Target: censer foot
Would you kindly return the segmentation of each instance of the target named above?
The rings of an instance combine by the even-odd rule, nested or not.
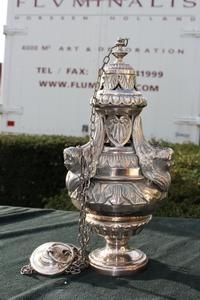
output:
[[[107,275],[116,276],[124,276],[131,275],[136,272],[144,268],[148,262],[147,256],[141,251],[136,249],[132,250],[127,249],[123,249],[115,251],[114,249],[108,249],[108,247],[103,248],[94,250],[90,253],[89,258],[90,265],[94,268],[100,273]]]
[[[99,272],[107,275],[116,276],[121,276],[130,275],[140,270],[145,267],[148,262],[147,256],[140,250],[135,249],[131,249],[128,245],[128,241],[132,235],[134,235],[140,232],[146,223],[150,222],[151,216],[137,217],[121,217],[102,216],[91,213],[86,215],[86,220],[91,226],[93,231],[99,235],[104,237],[106,241],[106,247],[92,251],[89,255],[89,264]]]

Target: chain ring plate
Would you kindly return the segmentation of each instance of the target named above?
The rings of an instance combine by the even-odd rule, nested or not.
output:
[[[43,244],[36,248],[33,252],[30,258],[30,262],[31,266],[34,270],[40,274],[44,275],[48,275],[51,276],[59,274],[64,273],[66,269],[71,263],[73,259],[73,257],[66,257],[66,260],[64,264],[62,258],[62,262],[59,262],[54,260],[48,255],[48,251],[54,247],[55,247],[56,244],[57,250],[63,251],[69,251],[69,245],[63,243],[57,242],[49,242],[44,244]]]

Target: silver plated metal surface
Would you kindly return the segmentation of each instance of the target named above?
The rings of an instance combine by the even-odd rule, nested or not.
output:
[[[137,87],[136,78],[136,71],[128,64],[123,61],[128,52],[126,48],[129,40],[120,38],[111,49],[108,55],[104,58],[102,67],[99,71],[97,82],[91,102],[90,135],[89,142],[82,146],[65,148],[64,153],[64,163],[68,171],[66,178],[66,185],[73,203],[80,211],[78,240],[81,248],[72,247],[68,244],[56,243],[47,243],[40,246],[32,253],[29,264],[20,271],[24,274],[31,274],[34,270],[41,274],[50,275],[62,273],[78,273],[87,266],[89,261],[90,265],[100,272],[114,276],[129,275],[145,267],[148,261],[146,254],[128,246],[128,241],[132,235],[138,234],[151,219],[151,215],[162,203],[167,194],[171,180],[169,169],[173,151],[169,148],[162,148],[151,145],[145,138],[143,134],[141,116],[142,109],[147,105],[147,101]],[[103,248],[94,250],[87,256],[86,248],[90,238],[91,231],[105,238],[107,245]],[[113,54],[115,61],[109,64],[111,54]]]
[[[69,247],[69,245],[63,243],[49,242],[39,246],[39,247],[34,250],[30,258],[30,263],[32,268],[37,272],[43,275],[54,275],[63,273],[65,270],[71,263],[74,259],[74,254],[73,247]]]
[[[99,271],[113,276],[124,275],[134,272],[145,266],[148,260],[145,254],[138,250],[128,248],[128,240],[131,235],[139,233],[145,224],[150,220],[149,216],[159,207],[166,196],[171,181],[169,170],[171,158],[173,151],[169,148],[161,148],[153,146],[144,138],[140,113],[148,102],[137,88],[136,77],[136,72],[131,66],[123,61],[128,52],[126,48],[126,39],[119,39],[113,49],[112,53],[116,60],[104,66],[101,76],[99,87],[92,99],[91,104],[96,115],[96,123],[93,128],[94,132],[94,153],[90,181],[86,198],[86,222],[91,226],[92,231],[104,237],[106,241],[106,248],[93,250],[89,255],[90,264]],[[68,168],[66,183],[73,202],[76,207],[81,207],[78,199],[80,166],[78,168],[80,157],[77,148],[65,149],[65,164]],[[91,159],[86,145],[82,147],[86,163]],[[116,217],[125,219],[116,222]],[[110,218],[108,223],[105,218]],[[72,152],[77,153],[75,157]]]

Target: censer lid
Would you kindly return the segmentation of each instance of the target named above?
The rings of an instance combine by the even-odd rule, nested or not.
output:
[[[95,107],[104,108],[116,106],[120,108],[126,107],[131,108],[131,110],[137,109],[141,109],[147,105],[147,101],[142,95],[140,91],[138,91],[136,83],[136,73],[134,69],[128,63],[124,63],[123,59],[128,53],[126,46],[125,39],[118,39],[116,44],[112,51],[113,56],[117,59],[112,63],[108,64],[104,67],[99,89],[97,93],[97,98],[93,99],[93,103]]]
[[[105,73],[108,74],[116,74],[116,73],[120,74],[124,74],[131,75],[134,77],[136,76],[136,73],[133,67],[130,65],[124,62],[123,59],[128,53],[127,47],[126,49],[124,39],[118,39],[114,49],[112,50],[112,54],[116,59],[114,63],[111,63],[105,66],[104,69]]]

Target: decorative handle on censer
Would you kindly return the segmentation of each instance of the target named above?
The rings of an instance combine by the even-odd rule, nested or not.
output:
[[[29,265],[22,269],[22,273],[29,274],[34,270],[42,274],[49,275],[65,272],[70,273],[76,273],[90,265],[100,272],[114,276],[129,275],[144,267],[148,261],[146,254],[139,250],[130,248],[127,243],[131,236],[140,232],[147,223],[151,220],[152,214],[166,196],[171,180],[169,172],[170,161],[173,151],[169,148],[154,147],[146,141],[143,135],[140,113],[148,103],[137,88],[135,70],[128,64],[124,63],[123,59],[129,52],[125,49],[129,41],[120,38],[104,59],[102,68],[100,70],[94,94],[91,100],[92,111],[91,116],[91,130],[89,142],[84,146],[65,148],[64,153],[64,161],[68,171],[66,178],[66,185],[73,203],[80,210],[79,229],[79,237],[80,249],[72,245],[57,243],[47,243],[38,247],[32,254]],[[107,245],[103,248],[94,250],[88,256],[86,250],[91,231],[105,238]],[[111,54],[117,59],[109,64]]]

